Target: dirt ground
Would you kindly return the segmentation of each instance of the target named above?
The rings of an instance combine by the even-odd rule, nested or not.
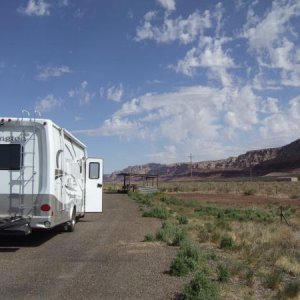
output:
[[[45,299],[58,300],[67,299],[126,299],[130,300],[141,299],[173,299],[183,289],[184,279],[170,276],[168,273],[171,262],[177,251],[177,247],[169,247],[158,242],[150,243],[143,242],[146,233],[155,233],[162,224],[158,219],[142,217],[137,204],[126,195],[104,194],[103,201],[103,213],[90,213],[77,223],[75,232],[69,233],[62,233],[58,231],[37,232],[25,238],[15,237],[0,237],[0,289],[1,299]]]
[[[205,203],[210,203],[222,205],[227,206],[248,207],[257,206],[263,206],[271,204],[281,206],[290,206],[300,208],[300,199],[295,199],[275,198],[259,196],[248,196],[233,194],[206,194],[195,192],[191,193],[169,193],[183,200],[190,201],[197,201]]]

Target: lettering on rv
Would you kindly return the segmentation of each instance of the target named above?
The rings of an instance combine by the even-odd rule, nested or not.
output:
[[[10,136],[0,136],[0,142],[25,142],[26,140],[25,136],[23,135],[21,136],[16,136],[18,137]]]

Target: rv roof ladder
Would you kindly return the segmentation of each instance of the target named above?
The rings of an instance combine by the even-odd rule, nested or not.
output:
[[[35,202],[35,192],[34,187],[36,170],[35,172],[35,152],[36,144],[37,124],[34,119],[30,119],[29,123],[22,118],[21,127],[22,127],[21,134],[22,138],[20,156],[20,165],[19,188],[19,211],[21,215],[27,214],[28,215],[32,214]],[[28,199],[29,200],[25,201],[25,195],[27,195]]]

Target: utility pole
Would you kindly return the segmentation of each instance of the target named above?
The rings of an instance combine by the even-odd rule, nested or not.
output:
[[[192,177],[193,176],[192,171],[193,162],[192,159],[193,157],[191,152],[189,156],[188,156],[190,159],[190,177]]]

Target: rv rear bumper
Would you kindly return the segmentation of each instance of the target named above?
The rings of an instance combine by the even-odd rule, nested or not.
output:
[[[30,220],[22,217],[13,217],[9,218],[1,218],[0,221],[0,235],[23,235],[21,236],[27,235],[31,233]]]

